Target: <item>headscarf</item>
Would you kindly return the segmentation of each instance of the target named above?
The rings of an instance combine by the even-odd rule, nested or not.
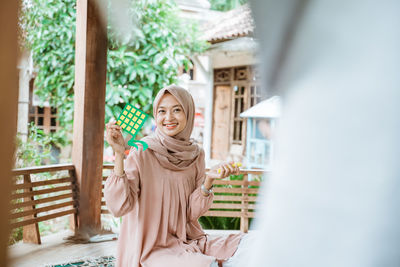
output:
[[[193,139],[190,138],[194,125],[195,105],[191,94],[183,88],[176,85],[171,85],[159,91],[153,102],[153,115],[156,120],[157,118],[157,109],[162,96],[169,93],[176,98],[176,99],[182,107],[187,119],[186,126],[181,132],[174,136],[169,136],[164,133],[157,127],[153,135],[141,139],[146,142],[151,150],[152,150],[160,163],[164,167],[173,170],[181,170],[190,167],[193,163],[197,161],[198,156],[200,153],[200,149]]]

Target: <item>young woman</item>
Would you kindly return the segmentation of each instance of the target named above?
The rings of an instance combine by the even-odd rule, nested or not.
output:
[[[193,130],[195,109],[192,97],[185,89],[173,85],[161,90],[155,98],[153,106],[153,112],[157,127],[155,132],[152,136],[141,139],[149,145],[147,151],[131,149],[124,165],[124,142],[120,127],[113,122],[107,123],[107,140],[115,152],[115,165],[113,173],[108,177],[105,187],[105,197],[107,206],[113,215],[117,217],[123,217],[118,243],[116,267],[204,267],[217,266],[232,256],[237,248],[243,234],[233,234],[228,236],[211,239],[203,231],[197,219],[210,208],[213,199],[212,186],[214,179],[226,177],[232,174],[238,174],[238,167],[233,167],[231,162],[214,167],[210,172],[205,173],[204,151],[189,138]],[[216,171],[220,168],[221,172]]]

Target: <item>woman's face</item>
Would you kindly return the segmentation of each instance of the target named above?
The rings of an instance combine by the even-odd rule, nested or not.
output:
[[[187,120],[184,112],[182,107],[179,103],[174,96],[169,93],[165,93],[162,97],[157,108],[156,123],[158,128],[164,133],[169,136],[174,136],[181,132],[185,128]]]

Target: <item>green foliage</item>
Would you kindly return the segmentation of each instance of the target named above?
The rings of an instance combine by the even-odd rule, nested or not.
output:
[[[199,222],[201,225],[203,229],[210,229],[229,230],[240,230],[240,218],[220,217],[203,216],[199,218]]]
[[[190,64],[189,55],[202,52],[208,47],[205,42],[199,40],[196,22],[184,21],[177,15],[179,11],[173,0],[131,0],[129,11],[135,20],[134,24],[138,26],[130,29],[124,33],[126,37],[133,36],[124,40],[116,39],[113,28],[109,25],[109,47],[107,56],[106,113],[106,121],[119,114],[126,102],[137,105],[146,112],[151,111],[153,98],[160,89],[169,84],[176,82],[178,67],[184,65],[187,69]],[[37,72],[35,82],[36,92],[42,101],[49,101],[50,105],[58,108],[60,130],[60,140],[67,140],[67,132],[72,129],[73,113],[73,99],[75,40],[76,0],[31,0],[29,5],[25,5],[22,9],[21,23],[26,47],[32,51],[34,64]],[[109,1],[109,17],[118,16],[113,8],[113,2]]]
[[[19,227],[12,230],[9,238],[8,245],[12,245],[19,241],[23,239],[23,227]]]
[[[32,122],[29,127],[29,134],[26,142],[23,142],[21,138],[17,135],[16,169],[17,168],[36,166],[42,165],[45,160],[50,163],[54,163],[56,159],[51,157],[51,148],[55,143],[59,143],[61,141],[55,141],[58,139],[52,135],[46,135],[42,129],[37,128]]]
[[[199,222],[205,230],[206,229],[210,229],[231,230],[239,230],[240,228],[240,218],[222,217],[203,216],[199,218]],[[231,175],[228,180],[242,180],[243,178],[243,174],[239,175]],[[236,203],[238,202],[230,201],[224,201],[221,203]],[[224,193],[220,193],[220,194],[229,195],[240,195],[238,194]],[[215,187],[224,187],[221,185],[215,185]],[[239,186],[229,186],[232,187],[241,187]]]
[[[42,163],[55,163],[56,159],[52,158],[51,153],[52,144],[59,143],[61,142],[56,140],[59,138],[53,134],[47,135],[42,130],[37,128],[32,122],[29,127],[29,134],[26,142],[22,141],[21,137],[18,135],[16,139],[17,148],[16,152],[15,167],[19,168],[44,165]],[[9,246],[23,239],[23,227],[19,227],[12,230],[9,239]],[[42,173],[40,174],[35,174],[35,179],[42,180],[47,180],[52,176],[48,173]],[[12,202],[17,203],[21,202],[21,199],[17,199]],[[16,177],[17,181],[24,178],[21,177]],[[22,212],[22,207],[15,211]],[[22,193],[21,189],[19,193]]]
[[[125,40],[111,39],[108,54],[106,108],[106,122],[111,117],[120,113],[125,103],[137,104],[143,110],[148,113],[152,110],[152,100],[160,89],[168,85],[176,82],[178,68],[183,65],[188,68],[190,64],[189,56],[194,53],[201,53],[207,46],[205,42],[199,41],[195,22],[184,21],[176,15],[179,11],[173,1],[157,1],[143,0],[136,1],[132,7],[137,27],[132,29],[126,36],[134,36],[131,40]],[[109,27],[109,36],[113,36],[113,29]]]
[[[61,131],[71,124],[73,117],[73,95],[74,73],[75,43],[76,0],[65,0],[61,1],[47,0],[31,0],[29,5],[23,5],[21,23],[26,47],[31,50],[35,68],[37,73],[35,81],[36,93],[40,98],[42,102],[49,101],[50,105],[57,108],[60,115],[59,120]],[[60,132],[61,136],[65,137],[65,132]]]
[[[223,11],[228,11],[236,8],[248,2],[247,0],[210,0],[211,8],[212,10]]]

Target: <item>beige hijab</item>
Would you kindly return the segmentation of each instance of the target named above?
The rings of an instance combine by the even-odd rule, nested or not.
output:
[[[153,115],[156,120],[157,108],[162,97],[165,93],[169,93],[174,96],[183,108],[183,110],[186,115],[187,122],[185,128],[175,136],[172,137],[164,134],[158,127],[153,135],[141,139],[146,142],[151,150],[152,150],[160,163],[164,167],[173,170],[181,170],[190,167],[197,159],[200,152],[200,148],[190,136],[194,126],[195,107],[193,99],[189,92],[183,88],[176,85],[171,85],[159,91],[153,103]]]

